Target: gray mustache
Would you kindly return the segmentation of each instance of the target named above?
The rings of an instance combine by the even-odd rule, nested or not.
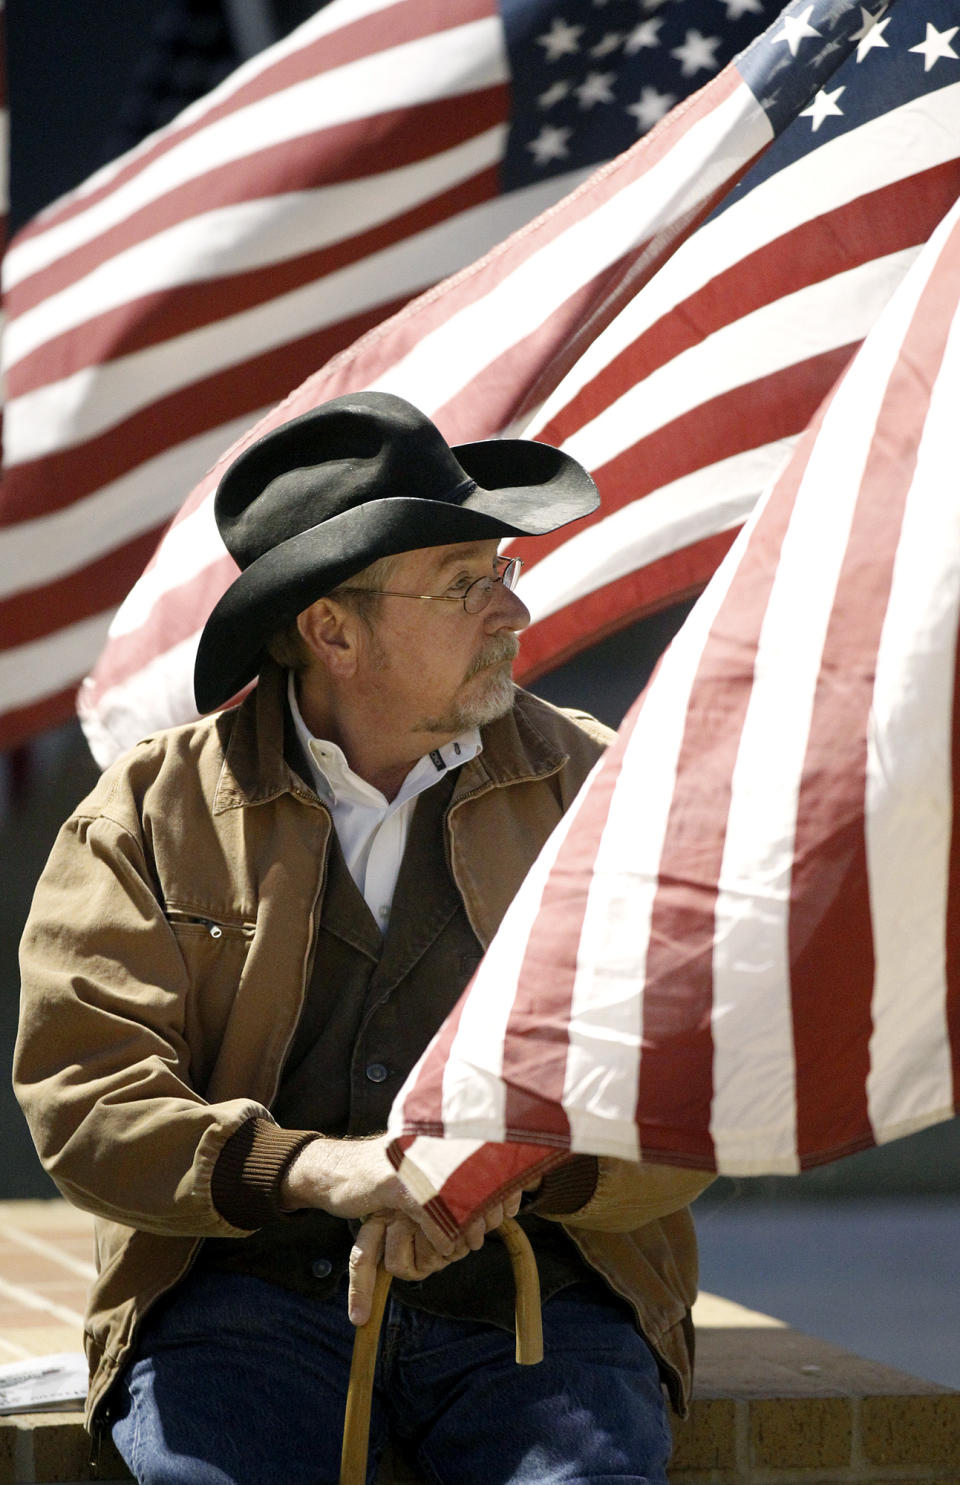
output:
[[[505,662],[512,662],[516,657],[519,651],[519,642],[515,634],[509,634],[499,637],[494,641],[477,657],[468,670],[466,679],[470,679],[484,669]]]

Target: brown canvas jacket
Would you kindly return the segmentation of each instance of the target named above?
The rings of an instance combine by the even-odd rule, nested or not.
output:
[[[284,760],[283,676],[270,670],[240,707],[145,740],[109,769],[62,829],[39,883],[21,946],[21,1021],[14,1061],[14,1084],[44,1166],[69,1201],[96,1215],[97,1275],[89,1300],[84,1338],[92,1372],[86,1413],[89,1423],[123,1363],[139,1323],[152,1304],[186,1274],[202,1238],[243,1235],[220,1214],[211,1197],[211,1175],[225,1143],[250,1118],[267,1119],[309,979],[331,816]],[[446,820],[450,868],[478,939],[486,947],[536,854],[581,785],[611,734],[585,714],[565,713],[518,689],[513,713],[484,730],[484,750],[461,771]],[[683,1409],[689,1386],[688,1313],[696,1287],[696,1249],[687,1204],[710,1179],[704,1174],[602,1160],[590,1200],[562,1221],[590,1264],[629,1302],[675,1383],[674,1400]]]

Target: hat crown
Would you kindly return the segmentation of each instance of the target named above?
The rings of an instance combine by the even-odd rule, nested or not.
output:
[[[215,518],[227,549],[242,569],[270,550],[351,509],[385,497],[457,501],[476,488],[433,423],[404,399],[383,392],[340,397],[275,429],[240,454],[224,475],[215,497]]]

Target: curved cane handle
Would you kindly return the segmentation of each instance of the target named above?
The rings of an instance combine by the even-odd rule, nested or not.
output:
[[[543,1340],[539,1277],[535,1257],[527,1235],[514,1219],[507,1217],[495,1231],[507,1247],[513,1271],[515,1290],[516,1359],[519,1364],[529,1365],[539,1363],[543,1358]]]
[[[392,1276],[380,1265],[377,1271],[370,1318],[356,1330],[347,1393],[341,1458],[340,1485],[365,1485],[373,1384],[381,1327]],[[516,1358],[519,1364],[535,1364],[543,1360],[543,1344],[539,1278],[534,1254],[528,1238],[517,1222],[508,1218],[495,1230],[507,1248],[514,1278],[515,1292]]]

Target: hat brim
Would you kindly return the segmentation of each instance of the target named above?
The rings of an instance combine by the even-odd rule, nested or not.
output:
[[[385,496],[354,507],[272,548],[243,570],[216,604],[202,632],[195,661],[194,686],[197,707],[202,714],[219,708],[242,691],[259,671],[269,638],[315,601],[379,558],[419,548],[471,541],[543,534],[590,513],[600,502],[594,481],[576,461],[551,446],[528,440],[487,440],[453,449],[463,469],[478,485],[460,502]],[[534,483],[508,484],[505,480],[519,471]]]

